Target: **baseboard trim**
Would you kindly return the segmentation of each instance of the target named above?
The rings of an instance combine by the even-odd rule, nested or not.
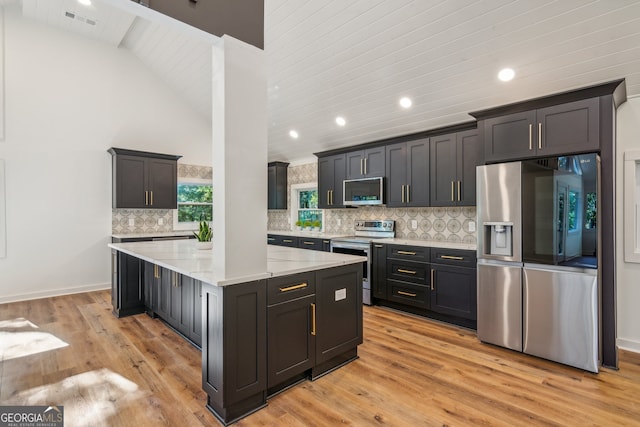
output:
[[[637,353],[640,353],[640,342],[632,340],[620,338],[617,338],[617,344],[618,348],[629,351]]]
[[[24,301],[44,298],[95,291],[110,289],[111,285],[110,283],[106,284],[100,284],[86,285],[77,287],[56,289],[8,296],[0,296],[0,304]]]

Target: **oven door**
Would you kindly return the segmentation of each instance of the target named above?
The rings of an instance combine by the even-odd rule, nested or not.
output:
[[[331,252],[367,257],[367,262],[363,263],[363,303],[367,305],[371,305],[371,290],[369,278],[370,266],[371,266],[370,249],[369,244],[346,242],[332,241],[331,242]]]

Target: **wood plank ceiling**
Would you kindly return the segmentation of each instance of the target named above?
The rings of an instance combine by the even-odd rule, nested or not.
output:
[[[265,0],[265,48],[268,70],[269,160],[293,161],[312,157],[312,153],[473,120],[468,112],[626,77],[628,96],[640,94],[640,2],[636,0],[333,0]],[[87,27],[63,20],[65,10],[80,9],[75,0],[22,0],[24,16],[128,49],[180,95],[207,121],[211,115],[211,39],[181,32],[171,27],[116,10],[95,18],[87,12],[85,17],[96,21],[95,28],[108,27],[102,35],[88,34]],[[513,82],[503,83],[495,77],[500,68],[513,67],[517,74]],[[93,0],[92,10],[115,9],[114,1]],[[398,99],[403,96],[412,98],[413,106],[406,110],[398,106]],[[337,126],[334,119],[339,115],[346,119],[346,127]],[[301,136],[295,141],[288,134],[294,128]]]

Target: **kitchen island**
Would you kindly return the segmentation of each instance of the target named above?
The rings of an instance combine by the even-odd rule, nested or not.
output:
[[[202,348],[202,385],[208,396],[207,406],[221,422],[228,424],[265,406],[268,397],[300,381],[317,378],[357,358],[357,346],[362,343],[362,263],[367,259],[363,257],[283,247],[268,247],[267,272],[232,278],[222,278],[214,271],[211,251],[196,249],[193,241],[177,241],[112,243],[114,314],[123,295],[137,296],[147,313],[160,317],[181,334]],[[124,282],[136,281],[136,275],[121,271],[124,265],[138,264],[137,284],[132,289],[123,289]]]

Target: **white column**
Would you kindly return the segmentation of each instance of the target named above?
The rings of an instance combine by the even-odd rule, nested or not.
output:
[[[213,188],[213,254],[217,277],[221,279],[230,279],[234,277],[267,272],[267,89],[264,52],[260,49],[228,36],[223,36],[213,49],[212,86]]]

